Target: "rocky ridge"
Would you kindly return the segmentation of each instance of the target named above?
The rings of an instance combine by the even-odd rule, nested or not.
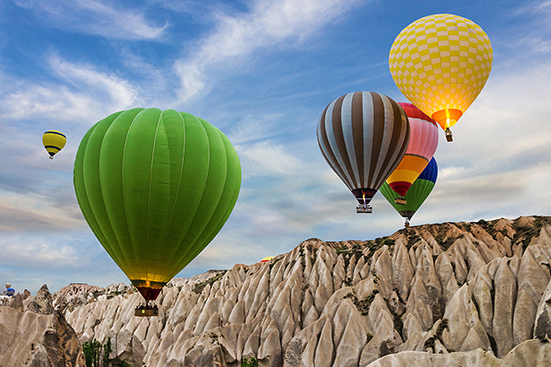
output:
[[[7,304],[8,306],[0,307],[0,366],[66,366],[85,367],[85,360],[80,343],[74,330],[67,322],[62,312],[55,310],[52,305],[52,297],[46,285],[44,285],[35,296],[30,296],[30,292],[26,291],[23,295],[19,294],[8,299],[2,299],[2,305]]]
[[[307,240],[290,252],[263,264],[237,265],[227,271],[217,271],[189,279],[174,279],[162,292],[157,301],[160,306],[159,316],[150,318],[133,317],[134,309],[142,300],[139,294],[122,284],[103,289],[81,285],[63,289],[52,297],[52,306],[65,316],[81,342],[111,338],[113,349],[111,357],[115,362],[124,361],[135,367],[206,365],[240,366],[246,361],[257,361],[260,366],[409,366],[423,363],[429,366],[548,366],[551,301],[550,268],[551,248],[551,217],[521,217],[517,219],[425,225],[401,230],[391,236],[369,241],[324,242],[318,239]]]

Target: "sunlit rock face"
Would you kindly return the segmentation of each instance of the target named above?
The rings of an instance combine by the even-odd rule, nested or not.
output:
[[[423,365],[430,366],[538,366],[550,356],[551,311],[550,259],[551,255],[551,217],[521,217],[515,220],[504,219],[471,223],[446,223],[411,227],[372,241],[324,242],[318,239],[306,240],[287,254],[279,255],[267,263],[235,266],[228,271],[213,271],[188,279],[173,279],[157,299],[160,309],[158,317],[134,317],[134,309],[143,299],[131,287],[123,284],[103,288],[72,284],[51,296],[53,308],[63,313],[82,343],[95,339],[103,343],[110,337],[113,348],[110,358],[117,362],[124,361],[133,366],[238,366],[256,359],[260,366],[366,366],[370,367]]]
[[[0,307],[0,365],[5,366],[71,366],[86,367],[85,359],[78,339],[73,329],[66,321],[63,315],[58,311],[46,314],[29,311],[23,312],[13,307]]]

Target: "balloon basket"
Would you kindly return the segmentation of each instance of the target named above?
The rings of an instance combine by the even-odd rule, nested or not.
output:
[[[372,207],[367,204],[362,204],[357,206],[356,211],[358,213],[372,213]]]
[[[400,196],[400,197],[395,198],[394,201],[395,204],[404,205],[408,204],[407,203],[406,199],[405,198]]]
[[[158,316],[158,310],[159,312],[157,305],[155,304],[152,305],[148,303],[148,304],[143,305],[143,304],[135,308],[135,316],[141,317]]]
[[[453,136],[451,130],[448,128],[446,128],[445,133],[447,141],[448,142],[452,142],[453,140]]]

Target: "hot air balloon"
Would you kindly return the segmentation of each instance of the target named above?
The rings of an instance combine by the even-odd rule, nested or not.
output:
[[[404,111],[397,103],[387,96],[373,92],[357,92],[344,95],[336,99],[327,106],[321,116],[317,129],[317,137],[319,146],[324,157],[329,165],[341,179],[356,198],[360,204],[357,208],[357,213],[371,213],[372,209],[369,205],[372,198],[383,183],[396,167],[406,152],[410,136],[410,129],[407,117]]]
[[[273,256],[269,256],[265,257],[259,262],[263,263],[268,262],[275,257]]]
[[[453,126],[480,93],[490,74],[493,56],[491,44],[487,35],[477,24],[463,17],[447,14],[438,14],[422,18],[412,23],[402,30],[396,38],[390,50],[389,61],[390,72],[396,84],[403,94],[416,106],[437,122],[446,132],[447,141],[452,141],[452,134],[449,128]]]
[[[438,173],[438,167],[436,161],[433,157],[427,166],[415,181],[408,191],[405,196],[408,203],[404,205],[396,204],[394,200],[398,195],[391,188],[386,181],[380,189],[380,190],[383,195],[402,217],[406,218],[405,227],[409,227],[409,222],[413,216],[429,195],[434,187]]]
[[[42,138],[43,144],[45,148],[49,154],[49,158],[53,160],[53,156],[61,150],[65,146],[66,142],[66,136],[62,132],[55,130],[49,130],[44,133]]]
[[[395,201],[398,204],[406,204],[405,194],[412,184],[426,167],[436,151],[438,144],[438,127],[434,121],[412,104],[408,103],[398,103],[405,111],[409,121],[411,133],[407,151],[399,164],[386,181],[395,192],[399,195]]]
[[[164,285],[198,255],[218,233],[228,218],[237,200],[241,181],[241,169],[238,155],[227,137],[218,129],[206,121],[188,113],[152,108],[136,108],[114,113],[95,124],[84,136],[77,152],[74,168],[74,187],[79,205],[86,220],[101,244],[147,301],[146,310],[152,311],[149,301],[155,300]]]

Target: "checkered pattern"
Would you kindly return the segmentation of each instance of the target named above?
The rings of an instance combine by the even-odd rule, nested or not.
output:
[[[493,56],[490,40],[484,31],[470,20],[450,14],[441,14],[424,17],[414,22],[401,31],[391,47],[389,58],[390,71],[397,86],[411,102],[430,116],[435,112],[446,109],[457,109],[464,113],[481,91],[490,73]]]

